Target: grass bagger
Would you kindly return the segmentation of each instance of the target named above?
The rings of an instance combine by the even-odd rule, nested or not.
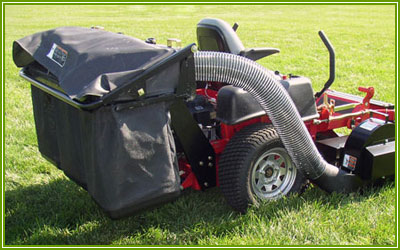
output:
[[[110,217],[119,218],[133,213],[138,210],[173,200],[185,189],[205,190],[219,185],[229,205],[238,212],[245,212],[250,205],[257,205],[260,201],[276,199],[291,193],[301,192],[309,181],[327,192],[352,192],[395,176],[395,105],[373,99],[374,87],[359,87],[358,90],[365,93],[365,98],[329,89],[335,79],[335,52],[326,35],[320,30],[319,34],[329,53],[329,78],[321,91],[314,92],[311,81],[305,77],[268,70],[254,61],[280,52],[275,48],[245,48],[236,33],[237,23],[232,27],[220,19],[205,18],[197,24],[197,43],[182,48],[173,46],[177,39],[169,39],[167,46],[157,44],[155,39],[150,38],[145,41],[97,28],[64,27],[37,33],[15,41],[13,47],[13,58],[16,65],[22,68],[20,75],[31,83],[32,102],[39,150],[44,157],[62,170],[67,176],[85,189]],[[346,127],[352,131],[347,135],[340,135],[333,130]]]

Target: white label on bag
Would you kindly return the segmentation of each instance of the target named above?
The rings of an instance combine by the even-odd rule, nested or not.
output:
[[[61,67],[63,67],[67,59],[68,53],[66,50],[57,45],[58,44],[53,43],[52,47],[47,56],[49,58],[56,63]]]

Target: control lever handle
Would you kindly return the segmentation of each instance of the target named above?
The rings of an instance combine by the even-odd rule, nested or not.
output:
[[[322,90],[316,93],[314,97],[318,98],[331,86],[335,79],[335,52],[333,47],[329,40],[323,31],[322,30],[318,32],[318,33],[321,39],[328,50],[329,54],[329,78],[325,84]]]

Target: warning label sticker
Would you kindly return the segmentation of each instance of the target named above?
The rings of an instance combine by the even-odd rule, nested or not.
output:
[[[68,53],[66,50],[57,45],[58,44],[53,43],[52,47],[47,55],[48,59],[49,58],[56,63],[61,67],[63,67],[67,59]]]
[[[344,156],[343,163],[342,165],[352,171],[355,170],[356,165],[357,161],[357,158],[353,156],[346,154]]]

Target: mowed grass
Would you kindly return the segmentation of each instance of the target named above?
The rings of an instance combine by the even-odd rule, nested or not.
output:
[[[226,204],[218,187],[202,193],[186,190],[178,200],[121,220],[111,220],[104,214],[85,191],[67,178],[62,173],[41,157],[38,151],[28,82],[21,79],[12,60],[12,41],[33,33],[61,26],[73,25],[87,27],[95,25],[104,26],[107,30],[124,33],[142,39],[156,36],[158,43],[165,43],[167,38],[174,37],[180,38],[185,45],[196,41],[195,27],[198,21],[205,17],[219,17],[232,24],[237,21],[240,25],[238,34],[246,47],[278,47],[282,53],[260,60],[262,65],[273,70],[307,76],[312,80],[314,89],[319,91],[328,77],[328,54],[317,34],[318,30],[324,30],[336,48],[337,78],[332,89],[359,95],[357,86],[373,86],[376,90],[375,99],[394,103],[396,94],[395,63],[395,6],[356,6],[352,5],[308,6],[297,5],[293,6],[266,5],[256,6],[142,6],[127,5],[121,6],[70,6],[6,5],[5,9],[5,74],[4,91],[5,145],[4,172],[5,180],[4,229],[6,245],[98,244],[161,245],[368,245],[397,245],[397,195],[395,182],[389,182],[379,188],[368,188],[361,194],[328,194],[313,185],[301,196],[292,196],[276,201],[269,202],[257,209],[253,208],[245,215],[236,214]]]

